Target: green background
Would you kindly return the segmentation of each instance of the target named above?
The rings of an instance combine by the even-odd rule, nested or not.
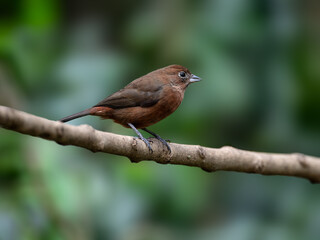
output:
[[[18,109],[50,119],[56,120],[89,107],[121,88],[134,79],[158,68],[175,63],[185,66],[204,80],[187,88],[183,103],[174,114],[150,128],[164,138],[181,144],[198,144],[209,147],[231,146],[246,150],[285,153],[298,152],[320,157],[320,1],[270,0],[129,1],[86,1],[2,0],[0,4],[0,104]],[[196,168],[157,164],[153,162],[131,163],[127,158],[94,152],[70,146],[61,146],[55,143],[9,131],[0,128],[0,239],[124,239],[135,240],[206,239],[269,240],[320,239],[320,186],[310,184],[307,180],[290,177],[270,176],[229,172],[208,173]],[[110,120],[102,121],[94,116],[71,121],[73,125],[88,124],[100,130],[126,135],[134,135],[133,131],[115,124]]]

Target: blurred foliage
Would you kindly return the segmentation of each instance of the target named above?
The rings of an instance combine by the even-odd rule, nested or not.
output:
[[[298,152],[320,156],[320,28],[319,1],[232,0],[144,1],[106,1],[2,0],[0,4],[0,104],[16,108],[51,119],[57,119],[91,106],[136,78],[152,70],[174,63],[184,65],[204,80],[188,88],[183,104],[174,114],[151,128],[162,136],[174,142],[218,147],[226,145],[257,151],[284,152]],[[181,166],[161,165],[150,162],[133,164],[122,157],[90,152],[74,147],[65,147],[39,139],[0,129],[0,239],[238,239],[318,239],[320,218],[319,187],[302,179],[221,172],[208,174],[198,169]],[[101,130],[133,135],[132,131],[108,121],[87,117],[71,122],[76,125],[87,123]]]

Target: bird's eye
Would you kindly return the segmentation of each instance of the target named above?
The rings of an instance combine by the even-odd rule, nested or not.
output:
[[[184,71],[180,71],[182,72],[179,72],[178,76],[181,78],[184,78],[182,79],[186,78],[186,73]]]

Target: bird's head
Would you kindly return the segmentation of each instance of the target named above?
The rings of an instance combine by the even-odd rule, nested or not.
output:
[[[161,69],[165,75],[167,79],[165,80],[169,81],[169,83],[182,89],[185,90],[187,86],[189,86],[190,83],[197,82],[201,80],[202,79],[193,74],[186,68],[180,65],[171,65]]]

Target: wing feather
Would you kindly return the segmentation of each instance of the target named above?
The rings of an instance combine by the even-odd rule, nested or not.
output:
[[[160,96],[162,91],[163,84],[161,82],[154,79],[146,79],[140,78],[127,85],[126,87],[104,99],[94,106],[95,107],[101,106],[105,106],[116,109],[139,106],[144,107],[149,107],[154,105],[160,100]]]

